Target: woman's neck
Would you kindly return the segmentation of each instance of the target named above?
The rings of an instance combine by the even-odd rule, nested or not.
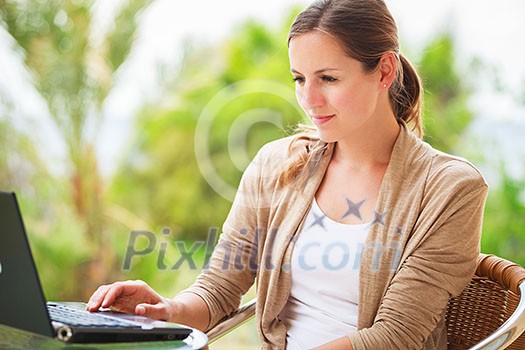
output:
[[[384,118],[381,127],[364,127],[362,131],[339,141],[336,143],[332,160],[339,163],[344,166],[359,171],[365,171],[388,165],[393,148],[400,131],[400,125],[392,114],[392,118]]]

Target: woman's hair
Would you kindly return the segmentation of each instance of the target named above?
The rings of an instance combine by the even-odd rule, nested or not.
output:
[[[399,41],[396,23],[383,0],[318,0],[311,4],[297,16],[291,27],[288,39],[288,44],[294,37],[317,30],[326,33],[338,40],[348,56],[360,62],[365,72],[372,72],[377,68],[383,54],[393,52],[397,58],[397,65],[396,76],[389,90],[389,98],[391,107],[397,119],[405,122],[417,136],[423,137],[423,130],[421,118],[422,88],[420,79],[413,66],[399,51]],[[289,166],[283,177],[284,184],[290,182],[300,171],[308,160],[309,155],[302,155]],[[314,154],[316,149],[326,148],[322,141],[318,141],[310,150],[309,154]],[[305,139],[300,135],[297,139]]]

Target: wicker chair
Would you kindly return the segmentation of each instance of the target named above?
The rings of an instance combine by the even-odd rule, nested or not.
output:
[[[497,350],[501,349],[516,350],[525,350],[525,291],[525,269],[518,265],[493,255],[480,254],[476,272],[469,284],[460,295],[450,300],[447,308],[446,317],[448,332],[449,350],[455,350]],[[251,319],[255,313],[255,298],[245,304],[206,333],[211,343]]]

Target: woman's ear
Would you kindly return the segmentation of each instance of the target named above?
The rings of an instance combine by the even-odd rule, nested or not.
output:
[[[380,61],[378,66],[380,74],[380,83],[383,88],[389,89],[391,85],[395,78],[397,69],[397,58],[395,53],[391,51],[385,53],[381,56]]]

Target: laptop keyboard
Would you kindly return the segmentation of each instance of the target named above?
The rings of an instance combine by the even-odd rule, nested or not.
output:
[[[141,327],[134,323],[105,316],[98,313],[91,313],[86,311],[70,308],[66,306],[58,304],[54,304],[52,305],[48,305],[48,309],[51,320],[72,326],[83,327],[115,327],[134,328]]]

